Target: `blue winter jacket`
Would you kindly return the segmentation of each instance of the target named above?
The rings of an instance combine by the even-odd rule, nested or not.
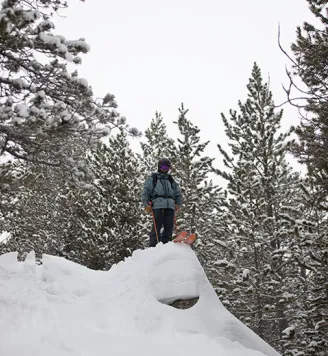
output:
[[[157,174],[157,182],[154,188],[152,175],[147,178],[144,184],[144,189],[142,195],[142,202],[145,208],[151,201],[152,203],[153,209],[161,209],[165,208],[170,209],[175,209],[175,203],[181,208],[182,201],[182,197],[180,188],[177,182],[173,181],[172,185],[166,173],[154,173]]]

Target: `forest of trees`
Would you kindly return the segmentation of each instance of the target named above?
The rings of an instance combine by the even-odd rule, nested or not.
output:
[[[204,153],[209,142],[203,139],[199,128],[188,119],[188,109],[181,105],[174,120],[180,138],[173,140],[166,129],[165,118],[157,111],[144,134],[128,126],[125,118],[118,113],[114,95],[106,94],[102,100],[96,100],[90,85],[69,67],[82,63],[79,54],[88,52],[89,48],[84,40],[70,40],[53,34],[52,12],[68,5],[62,0],[3,1],[0,21],[0,233],[5,231],[8,237],[0,243],[0,254],[16,250],[22,260],[33,249],[41,262],[42,253],[61,256],[93,269],[106,270],[138,249],[147,247],[151,218],[142,210],[141,195],[145,178],[156,169],[158,158],[170,157],[174,168],[173,176],[181,186],[184,204],[177,217],[178,227],[197,233],[197,240],[193,247],[209,279],[224,305],[239,319],[285,356],[327,355],[328,345],[328,69],[328,0],[307,0],[311,13],[322,23],[318,28],[307,22],[298,29],[289,53],[285,52],[290,61],[290,69],[287,74],[291,84],[286,90],[287,103],[299,107],[299,125],[284,133],[280,126],[284,111],[277,109],[268,84],[263,81],[260,67],[255,63],[245,84],[246,100],[221,116],[229,151],[217,143],[217,157],[209,157]],[[308,169],[303,175],[293,169],[286,157],[290,153]],[[130,146],[130,136],[141,137],[140,153],[134,152]],[[224,189],[215,183],[215,175],[227,181]],[[216,160],[223,163],[222,168],[217,169]]]

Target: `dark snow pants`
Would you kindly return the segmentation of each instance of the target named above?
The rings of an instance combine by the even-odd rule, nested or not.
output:
[[[153,210],[156,223],[157,230],[158,236],[159,241],[165,244],[166,243],[170,241],[171,241],[172,237],[174,221],[174,213],[175,213],[173,209],[155,209]],[[153,223],[152,230],[151,229],[149,247],[153,247],[157,245],[157,240],[156,233],[154,225],[154,221]],[[160,232],[163,227],[162,235]]]

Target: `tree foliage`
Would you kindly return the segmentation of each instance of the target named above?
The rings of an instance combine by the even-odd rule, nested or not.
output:
[[[141,200],[141,169],[134,154],[130,148],[126,134],[122,131],[116,135],[110,136],[108,144],[100,144],[97,149],[89,154],[87,163],[95,178],[93,189],[83,189],[73,192],[75,213],[77,218],[76,227],[76,242],[69,257],[94,269],[105,269],[129,256],[134,250],[141,247],[142,243],[139,232],[140,228]]]
[[[54,11],[67,6],[67,2],[60,0],[6,0],[1,3],[0,14],[0,67],[1,71],[0,82],[0,155],[9,154],[17,158],[57,166],[68,166],[76,171],[75,157],[67,157],[65,150],[66,143],[73,137],[84,137],[93,143],[92,138],[108,135],[113,127],[125,124],[125,119],[120,117],[116,109],[117,105],[113,95],[108,94],[100,101],[95,99],[91,88],[86,80],[79,77],[77,71],[70,72],[68,64],[75,65],[82,63],[79,55],[89,52],[89,47],[84,39],[70,40],[61,35],[54,35],[55,27],[52,21]],[[132,133],[138,133],[132,129]]]
[[[327,15],[328,5],[328,0],[307,0],[310,10],[315,17],[322,25],[317,27],[308,22],[304,22],[303,26],[297,28],[296,39],[291,47],[294,58],[289,57],[293,63],[292,70],[288,73],[290,80],[290,86],[286,90],[290,102],[298,108],[302,117],[300,125],[295,129],[299,139],[295,144],[293,148],[294,153],[301,163],[305,163],[311,176],[316,179],[317,185],[321,187],[320,193],[322,201],[326,199],[328,195],[328,165],[327,161],[328,151],[328,72],[327,68],[328,48],[328,19]],[[297,94],[294,94],[295,89]]]
[[[231,110],[229,120],[222,113],[222,118],[229,143],[231,154],[218,145],[227,170],[223,171],[217,170],[217,173],[227,180],[226,216],[222,221],[226,224],[227,238],[226,261],[223,265],[227,270],[225,284],[228,291],[230,310],[265,339],[277,347],[276,341],[280,339],[281,332],[289,325],[284,313],[288,304],[289,286],[284,283],[288,277],[287,269],[289,258],[286,252],[293,234],[292,224],[282,217],[293,207],[293,198],[296,193],[299,180],[296,174],[293,174],[285,159],[289,146],[287,135],[279,132],[282,111],[276,113],[272,95],[267,84],[263,82],[260,69],[255,62],[247,87],[249,96],[244,103],[239,101],[239,111]]]
[[[221,188],[214,184],[211,175],[213,172],[213,168],[212,164],[214,160],[205,154],[205,150],[209,142],[201,142],[200,129],[191,122],[187,117],[188,110],[182,105],[179,109],[179,116],[176,122],[179,130],[180,136],[177,140],[178,144],[175,162],[175,175],[180,183],[183,199],[183,205],[181,210],[177,216],[177,220],[180,230],[185,230],[191,233],[196,233],[197,237],[197,252],[204,265],[210,260],[210,254],[212,258],[216,251],[212,247],[213,240],[216,236],[215,222],[217,216],[220,211],[222,198]]]

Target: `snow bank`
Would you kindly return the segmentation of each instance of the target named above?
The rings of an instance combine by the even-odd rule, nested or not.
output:
[[[93,271],[61,258],[44,255],[42,266],[36,266],[33,252],[28,256],[25,262],[17,262],[17,255],[13,253],[0,256],[0,356],[32,356],[45,355],[49,356],[134,355],[154,355],[223,356],[275,356],[280,355],[225,309],[217,297],[195,255],[189,246],[170,243],[165,245],[160,244],[156,248],[135,251],[132,257],[120,263],[107,272]],[[191,309],[179,310],[162,303],[178,299],[195,297],[199,295],[199,301]]]

